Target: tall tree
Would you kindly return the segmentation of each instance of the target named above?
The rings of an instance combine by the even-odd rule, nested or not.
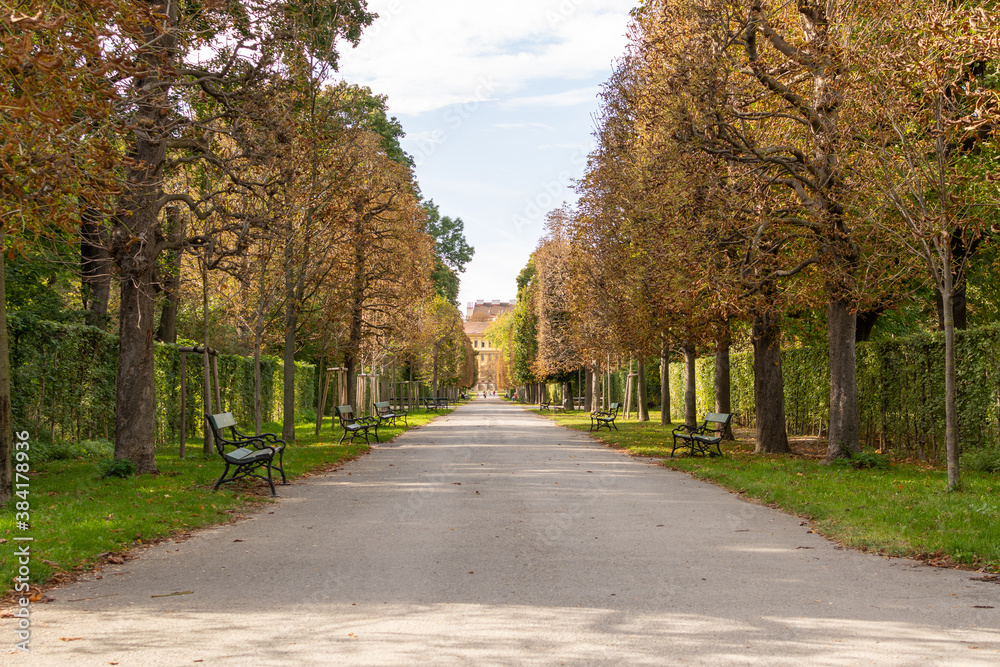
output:
[[[535,363],[535,374],[542,378],[549,378],[559,381],[563,388],[563,405],[567,410],[573,407],[569,380],[583,365],[576,343],[570,294],[573,286],[572,248],[570,243],[572,211],[562,208],[549,213],[546,223],[547,234],[539,243],[534,255],[538,288],[535,294],[534,307],[538,323],[538,357]]]
[[[427,215],[427,231],[435,239],[435,264],[432,276],[437,294],[444,297],[457,306],[460,280],[458,274],[463,273],[466,265],[472,258],[475,252],[473,247],[469,245],[464,235],[464,223],[461,219],[441,216],[438,206],[431,200],[424,202],[424,208]]]
[[[710,58],[724,65],[716,84],[705,91],[715,99],[702,107],[707,113],[692,126],[704,149],[750,171],[786,201],[768,213],[766,225],[784,230],[782,247],[793,239],[810,242],[801,262],[775,271],[786,274],[811,265],[822,269],[826,297],[830,371],[830,419],[828,460],[846,456],[860,450],[855,367],[855,316],[859,287],[857,278],[862,257],[856,226],[846,207],[849,184],[845,171],[849,152],[845,105],[857,76],[853,35],[861,6],[855,3],[833,3],[817,0],[800,0],[794,4],[748,0],[711,0],[700,17],[705,33],[714,40]]]
[[[109,157],[109,125],[115,92],[108,80],[130,73],[130,53],[114,50],[115,39],[109,27],[122,18],[129,7],[105,0],[54,3],[26,0],[6,10],[0,18],[0,504],[11,495],[14,426],[10,406],[10,371],[7,336],[4,266],[8,253],[25,252],[38,237],[78,228],[86,201],[98,211],[116,189],[118,172]]]
[[[871,132],[865,147],[872,157],[869,178],[890,209],[879,222],[909,253],[922,260],[939,296],[945,340],[945,432],[949,490],[960,487],[957,382],[954,302],[963,285],[969,253],[955,250],[972,248],[995,220],[994,209],[1000,198],[981,176],[991,171],[990,162],[999,149],[994,131],[1000,124],[1000,89],[989,81],[1000,63],[1000,18],[983,8],[955,7],[952,2],[931,1],[903,5],[883,18],[884,31],[872,50],[872,58],[880,66],[873,68],[871,96],[867,101]]]
[[[339,41],[344,39],[356,45],[362,28],[373,20],[363,1],[318,0],[304,3],[265,3],[257,0],[189,7],[178,0],[147,0],[139,5],[143,14],[138,23],[143,49],[138,59],[139,70],[122,89],[131,112],[126,187],[112,228],[111,247],[121,280],[120,339],[114,457],[132,460],[141,472],[156,471],[153,446],[154,417],[152,333],[155,266],[162,251],[174,245],[167,240],[160,223],[160,211],[172,202],[185,203],[198,219],[211,215],[215,191],[199,200],[184,192],[166,192],[165,175],[171,168],[204,158],[214,167],[233,177],[234,162],[220,160],[215,150],[242,116],[240,103],[262,89],[254,85],[296,59],[311,59],[315,62],[336,63]],[[177,105],[176,93],[191,94],[191,104]],[[214,54],[206,63],[197,61],[202,53]]]

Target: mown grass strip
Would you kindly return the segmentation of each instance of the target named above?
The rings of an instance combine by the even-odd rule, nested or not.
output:
[[[217,453],[203,458],[199,441],[188,445],[188,456],[180,460],[176,444],[162,449],[156,455],[159,474],[120,478],[102,478],[98,459],[50,461],[31,466],[29,496],[31,521],[29,531],[17,530],[13,502],[0,513],[0,591],[10,592],[19,566],[13,548],[15,536],[31,536],[30,583],[36,585],[51,582],[61,574],[91,567],[103,557],[198,528],[230,521],[242,511],[271,502],[267,483],[253,479],[223,485],[218,492],[211,491],[224,466]],[[366,443],[338,445],[341,429],[331,430],[327,419],[319,437],[314,435],[315,424],[296,425],[296,442],[288,445],[283,462],[289,481],[336,466],[368,451]],[[410,430],[450,411],[427,413],[421,410],[407,416]],[[379,429],[380,440],[384,443],[408,429],[400,426]],[[268,424],[263,430],[280,433],[279,424]],[[284,487],[276,486],[280,496]]]
[[[722,443],[723,457],[707,458],[677,454],[673,459],[668,458],[672,446],[671,427],[659,426],[659,413],[653,413],[650,422],[616,421],[620,431],[593,433],[609,444],[639,456],[661,458],[663,465],[722,486],[754,500],[809,519],[818,532],[846,546],[887,555],[919,558],[936,565],[955,565],[1000,573],[1000,475],[964,471],[962,492],[947,492],[947,472],[935,467],[895,461],[889,470],[858,470],[847,465],[826,465],[819,461],[796,456],[753,455],[753,443],[747,439]],[[557,413],[534,411],[572,429],[587,431],[591,424],[586,412]]]

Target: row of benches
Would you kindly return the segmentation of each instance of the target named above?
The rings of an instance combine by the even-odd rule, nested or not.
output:
[[[728,432],[734,413],[707,413],[701,424],[693,426],[681,425],[672,431],[673,445],[670,457],[679,449],[688,448],[692,457],[697,452],[703,455],[722,456],[720,445],[724,435]],[[618,430],[615,421],[621,407],[619,403],[611,403],[607,411],[595,411],[590,414],[591,423],[590,432],[604,428]],[[542,403],[539,409],[550,409],[551,403]],[[553,409],[562,409],[561,405]]]
[[[238,431],[232,412],[205,416],[212,433],[216,447],[225,464],[225,469],[212,490],[217,490],[221,484],[249,477],[254,477],[268,482],[272,496],[276,496],[272,471],[281,472],[282,485],[288,484],[283,465],[283,458],[286,442],[274,434],[249,435]],[[356,417],[351,405],[336,407],[337,418],[344,431],[340,443],[350,434],[352,441],[362,435],[369,444],[369,432],[373,430],[378,443],[378,427],[382,425],[395,425],[400,418],[408,427],[406,411],[392,410],[388,401],[375,403],[375,414],[368,417]]]
[[[247,435],[238,430],[232,413],[205,415],[219,453],[226,467],[212,490],[217,490],[221,484],[249,477],[255,477],[268,482],[272,496],[276,496],[272,472],[276,468],[281,474],[283,486],[288,484],[283,465],[283,454],[287,443],[273,434]],[[708,413],[700,426],[682,425],[672,431],[673,441],[672,457],[678,448],[689,448],[692,456],[697,452],[706,455],[722,455],[720,445],[723,435],[728,431],[733,414]],[[379,442],[378,427],[382,425],[396,425],[401,418],[408,427],[406,411],[392,410],[388,401],[375,403],[375,414],[364,417],[357,417],[351,405],[336,406],[337,418],[343,430],[340,443],[350,434],[350,443],[362,435],[369,444],[369,432],[374,431],[375,441]],[[603,428],[618,430],[615,422],[621,405],[613,402],[607,411],[591,412],[591,432]],[[229,428],[228,437],[223,433]],[[279,460],[275,466],[274,457]],[[716,452],[710,451],[714,445]],[[710,428],[709,423],[717,424]]]

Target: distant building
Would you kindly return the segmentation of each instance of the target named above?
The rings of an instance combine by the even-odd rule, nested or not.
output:
[[[468,302],[464,328],[466,335],[470,338],[476,355],[478,367],[478,382],[473,390],[480,391],[497,391],[497,375],[498,367],[502,360],[500,351],[492,347],[485,336],[485,332],[488,327],[499,315],[511,311],[516,306],[516,301],[486,301],[481,300],[474,302]]]

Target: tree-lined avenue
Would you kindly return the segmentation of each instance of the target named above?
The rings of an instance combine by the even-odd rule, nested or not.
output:
[[[972,581],[974,574],[852,552],[826,541],[797,518],[745,502],[734,495],[613,450],[501,401],[481,398],[424,427],[409,432],[336,471],[280,490],[283,498],[248,519],[149,548],[134,561],[102,570],[75,584],[49,591],[55,601],[33,607],[32,654],[18,656],[17,664],[175,665],[201,661],[216,665],[325,664],[589,664],[767,664],[993,665],[1000,657],[995,584]]]

